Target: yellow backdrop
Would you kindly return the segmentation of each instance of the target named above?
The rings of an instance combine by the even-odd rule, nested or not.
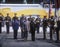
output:
[[[22,15],[22,14],[27,15],[36,15],[34,14],[39,15],[40,15],[41,19],[42,18],[45,16],[49,17],[47,16],[50,14],[45,11],[47,10],[41,9],[28,9],[20,10],[15,12],[12,12],[10,8],[2,8],[1,10],[0,8],[0,13],[4,14],[3,15],[3,16],[7,16],[6,15],[8,12],[11,18],[14,16],[14,13],[18,13],[17,14],[18,17]],[[54,13],[53,11],[51,15],[55,16],[54,15]]]

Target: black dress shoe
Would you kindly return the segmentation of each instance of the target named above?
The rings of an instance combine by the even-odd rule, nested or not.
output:
[[[13,38],[16,39],[18,38]]]
[[[44,41],[46,38],[43,38]]]

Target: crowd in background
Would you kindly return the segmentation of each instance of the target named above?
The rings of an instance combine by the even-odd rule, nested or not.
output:
[[[48,18],[45,15],[44,18],[41,20],[41,18],[39,17],[39,15],[37,15],[37,18],[31,17],[32,15],[29,15],[29,18],[27,18],[24,16],[24,14],[22,14],[19,20],[16,13],[14,13],[14,17],[13,18],[10,18],[9,13],[7,13],[7,16],[5,17],[2,16],[2,14],[0,13],[0,34],[2,32],[2,29],[1,28],[2,28],[2,26],[4,26],[4,24],[6,24],[6,29],[7,31],[6,32],[8,35],[10,31],[9,31],[10,26],[12,26],[13,29],[13,33],[14,33],[14,39],[17,39],[17,33],[18,33],[18,30],[20,25],[21,30],[21,37],[22,39],[27,40],[28,37],[28,31],[31,34],[31,39],[32,39],[32,41],[35,41],[35,32],[37,30],[37,32],[39,34],[39,28],[40,28],[40,25],[42,25],[43,28],[43,39],[46,39],[46,28],[47,28],[47,26],[50,28],[50,31],[49,34],[50,34],[50,40],[53,40],[53,37],[52,37],[53,36],[53,33],[56,33],[57,38],[56,41],[59,41],[59,30],[60,30],[60,17],[55,17],[55,16],[52,16]],[[42,23],[42,24],[41,24]]]

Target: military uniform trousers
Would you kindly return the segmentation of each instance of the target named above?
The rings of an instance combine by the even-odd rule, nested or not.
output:
[[[7,34],[9,34],[9,27],[11,26],[7,25],[6,26]]]
[[[39,33],[39,26],[36,27],[37,33]]]
[[[14,39],[17,39],[17,31],[19,30],[14,30]]]
[[[50,28],[50,40],[52,40],[52,36],[54,32],[54,27],[52,25]]]
[[[28,31],[24,31],[24,38],[27,39],[28,35]]]
[[[59,31],[60,29],[58,28],[56,28],[56,31],[57,41],[59,41]]]
[[[32,31],[31,33],[31,37],[32,41],[35,41],[35,32]]]
[[[24,31],[25,30],[21,29],[21,38],[24,38]]]
[[[42,39],[46,39],[46,28],[48,27],[43,26],[43,36],[44,38]]]

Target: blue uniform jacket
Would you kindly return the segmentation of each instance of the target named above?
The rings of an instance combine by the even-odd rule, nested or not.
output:
[[[19,21],[17,20],[13,20],[12,23],[13,30],[18,30],[19,28]]]

